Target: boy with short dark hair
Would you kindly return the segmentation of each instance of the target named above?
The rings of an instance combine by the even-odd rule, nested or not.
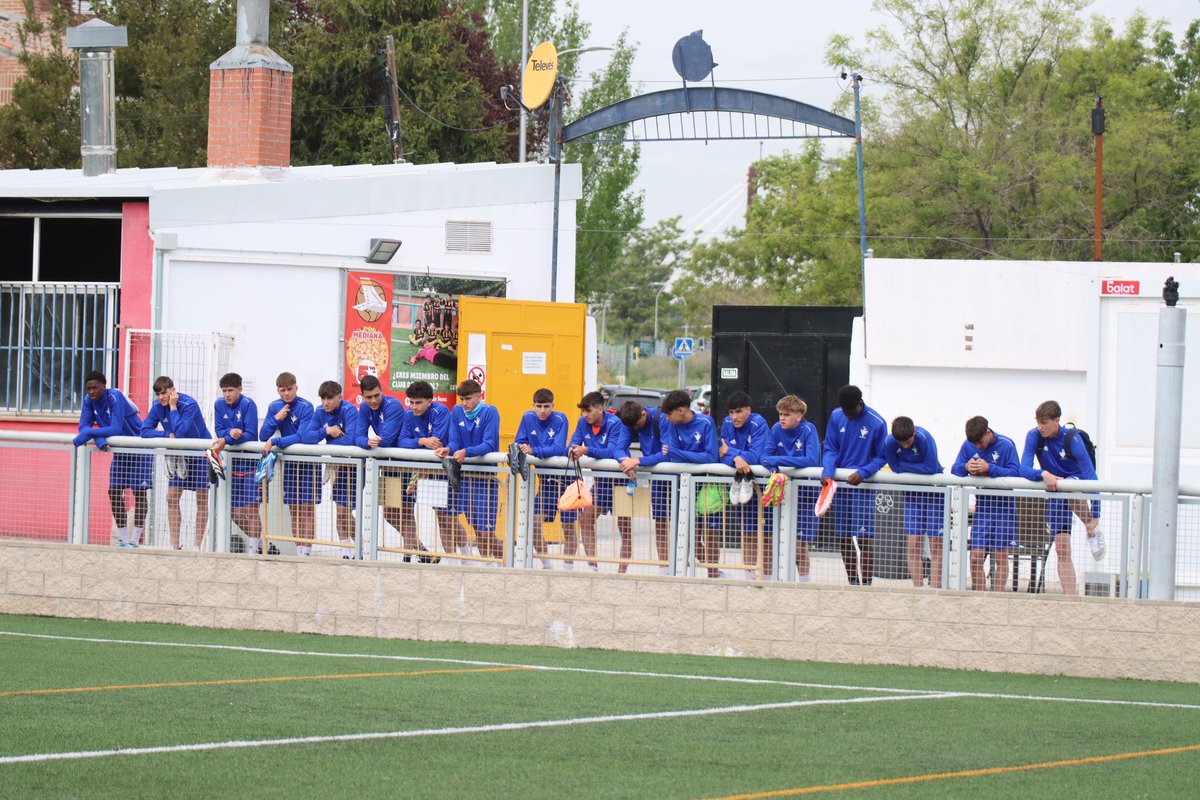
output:
[[[268,455],[275,447],[281,450],[303,441],[303,431],[309,426],[314,410],[313,404],[297,394],[297,378],[292,372],[281,372],[275,380],[279,398],[269,404],[259,434],[260,440],[264,441],[263,456]],[[283,500],[291,516],[293,537],[302,540],[296,544],[297,555],[311,556],[311,547],[315,534],[315,497],[317,481],[317,467],[315,463],[285,459],[283,463]]]
[[[636,459],[631,455],[621,459],[620,467],[630,481],[636,481],[637,469],[641,467],[650,468],[666,460],[662,448],[662,431],[666,418],[659,407],[648,409],[636,401],[630,400],[623,403],[617,415],[629,432],[631,443],[635,436],[639,444],[640,454]],[[656,557],[660,561],[659,570],[660,574],[668,574],[671,555],[670,540],[671,486],[669,481],[650,479],[651,513],[655,534]],[[624,524],[628,531],[621,530],[623,548],[625,536],[632,537],[632,521],[618,517],[618,529]],[[628,549],[632,552],[631,541]]]
[[[922,535],[928,535],[931,559],[931,587],[941,588],[942,556],[942,542],[944,515],[943,495],[938,492],[905,491],[904,496],[904,523],[907,540],[907,564],[914,586],[924,587],[924,564],[922,556]],[[899,416],[893,420],[891,434],[884,440],[883,449],[888,466],[894,474],[939,475],[943,470],[937,456],[936,443],[928,431],[915,425],[912,419],[906,416]]]
[[[718,447],[716,426],[711,417],[693,412],[691,408],[691,397],[686,390],[674,390],[664,397],[661,407],[667,421],[663,431],[663,449],[668,463],[712,464],[719,463]],[[708,577],[722,577],[719,568],[719,530],[714,529],[713,525],[719,525],[720,516],[719,512],[703,518],[697,513],[696,532],[696,561],[708,564]]]
[[[831,414],[825,437],[822,484],[834,481],[837,468],[854,470],[846,482],[856,488],[863,480],[868,479],[883,466],[882,445],[887,433],[887,424],[881,415],[865,405],[861,391],[857,386],[845,385],[838,392],[838,407]],[[840,541],[842,558],[850,585],[871,585],[873,578],[873,542],[875,535],[875,492],[869,489],[857,489],[852,492],[835,494],[833,504],[837,535]]]
[[[605,409],[605,399],[599,391],[586,393],[577,405],[582,414],[577,423],[568,448],[568,458],[576,461],[584,455],[597,459],[621,459],[629,457],[629,433],[616,415],[608,414]],[[616,479],[597,477],[593,486],[593,505],[583,509],[580,515],[580,526],[585,554],[591,559],[596,556],[596,540],[595,525],[597,514],[613,513],[613,495]],[[564,535],[565,555],[575,555],[577,545],[573,533]],[[588,566],[591,571],[598,571],[598,562],[589,559]],[[573,566],[573,561],[566,561],[563,568],[570,570]]]
[[[110,463],[108,497],[118,536],[118,547],[136,547],[140,545],[148,509],[148,491],[152,488],[153,468],[153,455],[149,453],[115,453]],[[107,450],[107,438],[114,436],[139,436],[143,422],[136,406],[118,390],[107,388],[105,375],[98,371],[89,371],[84,377],[85,397],[79,423],[79,432],[73,442],[76,447],[84,446],[91,440],[99,450]],[[134,500],[133,527],[129,528],[125,492],[127,488],[131,490]]]
[[[303,435],[304,444],[326,443],[334,446],[355,447],[359,428],[359,414],[354,405],[344,400],[342,386],[337,381],[326,381],[319,385],[318,394],[321,406],[315,410]],[[357,492],[355,467],[333,467],[332,498],[335,505],[336,527],[339,538],[344,545],[352,546],[355,527],[354,512]],[[344,559],[354,559],[354,554],[343,554]]]
[[[722,464],[735,468],[735,477],[730,489],[731,516],[739,523],[743,563],[756,566],[754,570],[743,571],[742,576],[748,579],[754,577],[759,566],[759,507],[753,500],[755,495],[752,467],[760,464],[770,438],[770,429],[763,417],[752,411],[750,397],[745,391],[735,391],[729,395],[726,401],[728,413],[720,428],[718,454]],[[770,544],[763,546],[768,560],[771,556]],[[770,572],[769,559],[763,568],[764,574]]]
[[[152,386],[157,401],[150,409],[139,433],[144,438],[180,438],[213,440],[204,422],[199,406],[193,398],[177,391],[171,377],[158,376]],[[193,550],[199,551],[204,537],[208,518],[208,467],[203,455],[181,457],[167,456],[169,480],[167,498],[169,535],[172,549],[179,549],[182,520],[181,499],[183,491],[194,491],[196,499],[196,524]]]
[[[801,469],[821,465],[820,443],[815,425],[805,419],[807,404],[798,396],[786,395],[777,402],[776,409],[780,420],[771,428],[770,441],[762,457],[762,464],[776,472],[782,467]],[[814,486],[800,486],[797,490],[797,517],[795,562],[798,582],[809,582],[811,578],[810,546],[814,542],[819,520],[815,515],[815,504],[820,491]],[[773,537],[773,513],[767,512],[764,517],[765,541],[769,549]],[[763,559],[769,574],[772,554],[768,549]]]
[[[499,435],[500,417],[496,408],[482,401],[482,389],[478,382],[469,379],[461,382],[456,390],[460,402],[451,410],[448,444],[435,452],[439,457],[452,459],[460,466],[468,459],[499,451]],[[452,491],[452,506],[455,513],[465,515],[476,533],[476,542],[481,557],[491,560],[490,566],[498,566],[503,556],[503,542],[495,536],[498,502],[497,485],[493,476],[466,475],[462,476],[459,491]],[[470,556],[470,544],[456,517],[454,521],[454,541],[458,552],[464,556]]]
[[[243,381],[239,374],[231,372],[223,375],[218,382],[223,395],[214,402],[214,427],[217,438],[213,443],[212,450],[219,453],[229,444],[258,441],[258,422],[256,405],[252,399],[242,394]],[[234,457],[230,457],[230,471],[234,474],[232,478],[232,518],[246,536],[250,553],[260,553],[262,528],[259,513],[261,498],[260,487],[254,480],[253,470],[241,475],[233,467]]]
[[[1097,473],[1081,437],[1060,424],[1062,412],[1059,402],[1051,400],[1039,404],[1035,411],[1036,427],[1027,433],[1021,460],[1021,476],[1034,481],[1042,481],[1049,492],[1058,492],[1060,479],[1097,480]],[[1101,561],[1105,553],[1104,540],[1098,529],[1100,512],[1099,500],[1092,500],[1051,498],[1046,501],[1046,523],[1054,543],[1060,580],[1064,593],[1072,595],[1077,593],[1077,584],[1071,552],[1072,511],[1084,524],[1088,544],[1094,558]]]
[[[521,454],[541,459],[566,455],[568,439],[567,431],[569,423],[564,413],[554,411],[554,395],[549,389],[540,388],[532,396],[532,411],[525,412],[518,427],[514,442]],[[543,526],[558,514],[564,533],[568,526],[574,527],[578,511],[558,511],[557,500],[564,490],[564,481],[560,476],[538,475],[538,485],[535,497],[533,516],[533,546],[535,554],[540,558],[543,568],[551,568],[550,562],[544,558],[545,550]]]
[[[423,449],[435,452],[449,442],[450,409],[434,399],[433,386],[428,381],[419,380],[410,384],[406,391],[406,399],[409,407],[402,421],[398,442],[399,448],[412,449]],[[456,516],[451,507],[448,495],[446,505],[433,509],[438,525],[443,552],[455,553],[454,538],[457,527]],[[405,500],[401,510],[406,520],[410,520],[415,529],[415,484],[411,494],[406,486]],[[440,480],[445,483],[440,472],[431,475],[423,474],[419,480]],[[447,558],[445,564],[458,563]]]
[[[1009,554],[1019,545],[1016,523],[1016,498],[981,494],[976,496],[975,510],[972,517],[969,547],[972,588],[977,591],[985,591],[989,589],[982,564],[988,552],[992,553],[994,572],[993,591],[1006,591]],[[951,473],[958,476],[993,477],[1017,477],[1020,473],[1020,464],[1013,441],[990,430],[987,418],[976,416],[967,420],[965,427],[966,438],[951,469]]]

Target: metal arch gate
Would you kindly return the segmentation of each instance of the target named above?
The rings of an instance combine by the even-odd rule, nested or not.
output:
[[[550,157],[555,166],[552,251],[551,301],[556,300],[558,246],[560,177],[563,145],[570,142],[588,144],[651,141],[842,138],[855,139],[860,237],[860,266],[865,304],[866,221],[861,126],[861,74],[850,74],[854,93],[855,120],[851,120],[820,108],[788,98],[747,90],[714,86],[677,88],[628,98],[597,110],[565,126],[563,120],[565,84],[557,78],[550,96]],[[602,132],[619,128],[618,135],[604,136]],[[641,123],[641,136],[636,136],[636,123]],[[635,136],[624,135],[627,126]]]

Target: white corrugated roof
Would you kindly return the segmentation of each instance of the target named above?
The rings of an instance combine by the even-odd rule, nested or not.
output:
[[[405,164],[332,166],[326,165],[279,168],[135,168],[119,169],[113,174],[85,178],[80,169],[16,170],[0,170],[0,198],[75,199],[108,198],[149,198],[160,191],[262,184],[296,184],[408,175],[424,175],[440,172],[459,173],[494,170],[518,170],[545,166],[537,164],[498,164],[488,162],[473,164]]]

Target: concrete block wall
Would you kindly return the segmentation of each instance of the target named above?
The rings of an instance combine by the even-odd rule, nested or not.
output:
[[[1200,682],[1200,603],[1176,603],[1019,594],[982,594],[905,588],[858,588],[531,570],[459,568],[397,563],[346,562],[278,557],[270,558],[0,541],[0,613],[174,623],[196,626],[412,639],[603,648],[635,651],[927,666],[996,671]]]

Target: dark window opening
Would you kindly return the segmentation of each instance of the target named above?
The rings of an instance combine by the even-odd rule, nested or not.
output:
[[[33,280],[33,235],[34,219],[28,218],[0,217],[0,282],[27,282]]]
[[[39,268],[38,281],[86,283],[120,283],[121,238],[122,226],[120,219],[92,219],[43,217],[41,221]]]

